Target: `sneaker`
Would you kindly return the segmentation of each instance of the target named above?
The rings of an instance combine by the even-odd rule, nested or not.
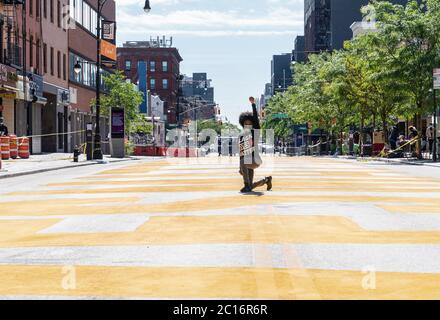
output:
[[[270,176],[266,178],[267,190],[267,191],[271,191],[272,189],[272,176]]]
[[[240,190],[240,193],[248,193],[252,192],[252,189],[247,186],[244,187],[244,188]]]

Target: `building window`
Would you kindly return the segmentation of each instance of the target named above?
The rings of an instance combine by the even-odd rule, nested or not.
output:
[[[163,79],[162,82],[162,88],[165,89],[165,90],[169,88],[169,84],[168,79]]]
[[[57,74],[58,78],[61,78],[61,53],[59,50],[57,53]]]
[[[90,5],[85,2],[83,2],[83,8],[82,15],[83,13],[82,23],[83,27],[90,31],[90,15],[91,9]]]
[[[61,27],[61,2],[59,1],[57,1],[57,25],[60,29]]]
[[[54,20],[54,0],[50,0],[50,20],[53,24]]]
[[[54,49],[52,46],[50,49],[50,73],[53,77],[54,73]]]
[[[152,90],[156,89],[156,80],[154,79],[150,79],[150,89]]]
[[[71,52],[69,54],[69,80],[84,85],[91,87],[96,87],[96,78],[97,68],[94,62],[85,59]],[[78,74],[74,72],[74,66],[78,61],[82,67],[80,72]],[[101,69],[101,74],[104,76],[109,73]],[[105,87],[103,83],[103,79],[101,77],[101,84],[104,89]]]
[[[69,11],[70,17],[94,35],[97,36],[97,11],[90,6],[89,4],[82,0],[70,0],[70,9]]]
[[[40,56],[41,44],[40,39],[37,39],[36,44],[36,65],[37,73],[41,72],[40,71]]]
[[[29,45],[29,63],[30,67],[33,67],[34,65],[34,61],[33,57],[34,59],[33,40],[33,36],[30,36]]]
[[[36,0],[36,17],[40,17],[40,0]]]
[[[150,72],[155,72],[156,70],[156,62],[154,61],[150,61]]]
[[[66,54],[63,54],[63,80],[66,80],[67,74],[67,65],[66,61],[67,59]]]
[[[45,43],[43,43],[43,69],[44,73],[47,73],[47,44]]]
[[[29,14],[32,15],[33,15],[33,4],[34,0],[28,0],[29,2]]]
[[[44,18],[48,19],[47,18],[47,0],[43,0],[43,14]],[[72,1],[74,0],[70,0]]]
[[[131,60],[126,60],[125,63],[125,70],[127,71],[131,71],[131,67],[132,63],[131,65]]]
[[[167,61],[163,61],[162,64],[162,71],[164,72],[168,72],[168,63]]]

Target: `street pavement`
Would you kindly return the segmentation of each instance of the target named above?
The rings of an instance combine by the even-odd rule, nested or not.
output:
[[[242,195],[237,192],[242,187],[237,158],[208,157],[195,159],[159,159],[76,168],[0,180],[0,298],[65,299],[402,299],[440,299],[440,172],[439,168],[367,163],[341,159],[264,157],[264,166],[256,171],[256,177],[274,175],[274,190],[268,193],[263,187],[252,194]]]

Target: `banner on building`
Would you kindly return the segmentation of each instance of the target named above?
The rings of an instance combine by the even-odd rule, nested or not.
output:
[[[103,39],[113,44],[114,46],[116,43],[116,22],[112,21],[103,21],[102,24],[102,39]]]
[[[113,44],[107,41],[103,40],[101,40],[101,52],[102,60],[103,64],[114,64],[117,58],[116,50],[116,46]]]

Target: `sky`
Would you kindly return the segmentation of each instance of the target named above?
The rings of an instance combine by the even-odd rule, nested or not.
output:
[[[270,63],[273,55],[292,51],[295,37],[304,33],[303,8],[304,0],[150,0],[152,10],[148,15],[143,12],[144,0],[116,0],[118,29],[118,46],[126,41],[145,40],[158,36],[173,37],[173,44],[179,51],[183,59],[180,72],[189,76],[194,72],[207,72],[215,89],[215,99],[222,109],[222,114],[234,123],[238,123],[238,117],[241,112],[249,110],[248,97],[252,95],[258,97],[264,92],[265,83],[270,82]]]

